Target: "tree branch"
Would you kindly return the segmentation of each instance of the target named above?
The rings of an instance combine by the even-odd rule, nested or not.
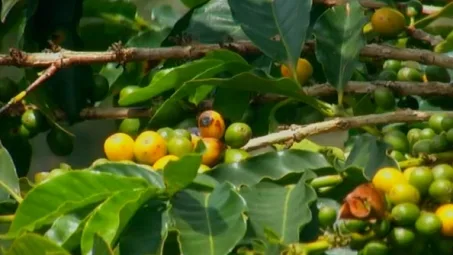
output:
[[[428,33],[420,29],[417,29],[413,27],[407,27],[406,29],[406,33],[417,40],[422,41],[428,43],[433,47],[439,44],[443,41],[443,38],[440,36],[439,35],[435,36]]]
[[[391,89],[396,93],[403,96],[408,95],[412,95],[431,96],[436,95],[449,96],[453,97],[453,88],[450,84],[437,82],[410,82],[388,81],[374,81],[364,82],[354,81],[350,81],[344,89],[345,93],[364,94],[372,92],[378,87],[383,86],[387,87]],[[327,84],[321,84],[306,88],[304,88],[307,94],[314,96],[325,96],[330,95],[336,93],[336,89],[326,83]]]
[[[33,67],[46,67],[55,64],[62,68],[77,64],[88,64],[114,62],[123,62],[153,60],[172,59],[195,59],[204,56],[207,52],[220,49],[229,49],[243,55],[249,55],[260,54],[260,50],[249,41],[239,41],[234,43],[222,44],[199,44],[188,46],[178,46],[158,48],[124,48],[102,52],[79,52],[64,50],[57,53],[28,53],[20,51],[16,49],[12,49],[10,55],[0,55],[0,65],[9,65]],[[416,61],[428,65],[435,65],[447,68],[453,68],[453,57],[451,57],[426,50],[414,49],[403,49],[384,45],[370,44],[361,49],[361,56],[367,57]],[[315,41],[307,41],[304,50],[313,50],[315,46]]]
[[[10,107],[12,105],[16,103],[21,101],[25,96],[35,89],[41,84],[51,77],[52,76],[59,70],[59,66],[56,64],[52,64],[31,84],[27,88],[27,89],[21,92],[10,100],[9,102],[0,108],[0,114]]]
[[[365,94],[373,92],[378,87],[384,86],[389,88],[396,94],[400,96],[414,95],[427,96],[447,96],[453,97],[453,86],[447,83],[433,82],[427,82],[425,83],[421,82],[377,81],[362,82],[356,81],[350,81],[344,89],[345,94]],[[320,96],[328,96],[337,93],[336,89],[327,83],[319,84],[304,88],[303,89],[307,95],[319,97]],[[254,99],[254,102],[262,103],[263,102],[268,102],[285,99],[287,97],[279,95],[263,95]]]
[[[80,115],[82,119],[86,120],[109,119],[118,119],[133,118],[137,118],[150,117],[151,113],[151,109],[147,108],[139,108],[141,107],[133,108],[118,108],[120,107],[112,108],[104,108],[94,107],[92,108],[86,108],[81,111]],[[62,112],[58,117],[61,119],[64,119],[64,115]]]
[[[29,53],[13,49],[10,50],[10,55],[0,55],[0,65],[8,65],[34,67],[45,67],[58,62],[61,67],[68,67],[75,64],[92,64],[97,63],[120,62],[140,61],[151,60],[178,59],[194,59],[203,57],[207,53],[214,50],[222,49],[228,49],[243,55],[260,54],[260,50],[249,41],[238,41],[238,42],[222,44],[199,44],[187,46],[178,46],[159,48],[123,48],[117,47],[112,50],[100,52],[88,52],[64,50],[56,53]]]
[[[445,96],[453,97],[453,86],[445,83],[433,82],[421,83],[423,82],[402,82],[380,81],[361,82],[355,81],[350,81],[344,89],[345,93],[356,94],[365,94],[373,92],[377,87],[384,86],[389,88],[394,91],[397,95],[404,96],[409,95],[432,96]],[[139,118],[150,117],[152,113],[152,109],[141,107],[128,108],[126,107],[117,107],[107,108],[92,107],[81,110],[80,117],[85,120],[114,119]],[[319,84],[309,87],[303,89],[307,95],[318,97],[331,95],[337,93],[335,88],[326,83]],[[252,102],[260,103],[277,101],[288,98],[284,96],[267,94],[254,98]],[[212,100],[206,100],[201,103],[199,109],[208,109],[212,108]],[[19,108],[11,108],[11,114],[16,115],[21,114],[25,111],[25,107]],[[65,114],[61,111],[56,111],[55,113],[58,120],[65,120]]]
[[[341,118],[337,118],[317,123],[310,124],[302,126],[293,125],[290,129],[251,139],[243,148],[248,151],[264,147],[268,145],[287,142],[292,140],[296,141],[300,141],[303,139],[312,135],[350,129],[370,125],[404,122],[415,122],[428,120],[430,116],[440,111],[425,111],[401,110],[395,112],[380,114],[375,114],[360,116]],[[446,111],[445,114],[453,117],[453,111]]]
[[[427,65],[434,65],[446,68],[453,68],[453,57],[448,57],[448,56],[432,52],[432,51],[417,49],[402,49],[391,46],[387,46],[374,44],[370,44],[361,49],[360,55],[366,57],[379,58],[390,59],[403,60],[407,61],[409,60],[418,62]]]

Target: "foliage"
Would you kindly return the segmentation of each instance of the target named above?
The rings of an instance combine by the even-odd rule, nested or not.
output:
[[[368,247],[379,247],[362,233],[342,234],[342,219],[334,217],[332,226],[325,226],[318,213],[322,207],[331,207],[342,217],[361,213],[369,216],[374,206],[363,205],[363,193],[376,194],[366,188],[381,168],[393,168],[397,171],[438,161],[451,163],[453,136],[453,119],[440,114],[425,122],[412,124],[370,125],[364,120],[360,129],[350,129],[344,148],[318,145],[291,129],[279,132],[278,128],[284,126],[314,124],[330,117],[365,116],[374,113],[391,113],[400,109],[447,110],[452,108],[447,96],[430,94],[413,96],[388,89],[386,96],[375,93],[347,94],[348,82],[357,81],[372,84],[376,80],[420,82],[421,78],[442,83],[451,83],[452,72],[442,67],[407,61],[386,62],[361,56],[367,44],[390,44],[400,48],[414,48],[413,54],[421,54],[419,48],[452,56],[452,3],[442,6],[435,2],[440,11],[424,16],[419,1],[378,1],[399,9],[410,27],[394,37],[383,36],[372,29],[372,9],[354,0],[328,7],[319,1],[219,0],[180,0],[187,7],[184,14],[168,4],[152,6],[153,1],[66,0],[34,1],[2,0],[1,4],[0,51],[5,52],[8,46],[31,52],[71,50],[83,52],[135,47],[171,50],[173,46],[186,46],[186,53],[202,44],[219,44],[221,49],[211,50],[197,59],[185,56],[174,59],[81,65],[75,64],[59,70],[0,116],[0,190],[1,254],[18,254],[210,254],[215,255],[246,254],[355,254],[359,251],[366,255]],[[148,109],[149,116],[121,116],[132,123],[118,125],[119,131],[131,137],[128,143],[113,139],[113,153],[137,154],[137,135],[148,130],[156,131],[163,142],[154,146],[150,140],[140,145],[144,155],[165,154],[172,138],[178,136],[191,145],[190,151],[179,151],[181,155],[159,167],[161,157],[153,162],[138,162],[138,157],[128,156],[124,160],[94,159],[91,165],[76,170],[66,165],[35,176],[34,181],[27,178],[32,153],[29,139],[47,132],[47,144],[55,155],[64,156],[72,152],[75,138],[66,128],[84,121],[86,112],[94,112],[107,105]],[[16,99],[45,69],[35,66],[19,67],[20,79],[0,78],[0,99]],[[223,134],[232,122],[251,127],[253,138],[232,134],[244,147],[238,148],[225,141]],[[414,27],[442,38],[437,45],[426,45],[425,38],[412,38],[410,32]],[[337,94],[313,96],[309,90],[325,81]],[[230,44],[250,42],[262,53],[234,51]],[[207,105],[224,119],[197,118],[198,113]],[[210,144],[198,133],[202,127],[216,131],[215,143]],[[289,144],[266,143],[270,138],[289,135]],[[246,150],[249,140],[267,146],[262,150]],[[226,150],[235,149],[239,156],[226,160]],[[407,229],[398,225],[386,240]],[[312,69],[297,67],[300,59],[305,59]],[[303,72],[310,80],[301,85],[298,72]],[[210,155],[216,159],[209,163],[205,158]],[[333,128],[346,129],[342,122]],[[439,176],[449,176],[446,169]],[[0,100],[0,107],[9,102]]]

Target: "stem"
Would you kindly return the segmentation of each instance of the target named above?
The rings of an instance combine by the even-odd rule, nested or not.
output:
[[[4,188],[19,204],[22,203],[23,199],[20,195],[21,194],[18,194],[11,189],[8,185],[6,185],[2,182],[0,182],[0,186]]]
[[[398,164],[401,169],[405,169],[410,167],[419,166],[423,164],[424,160],[420,158],[414,158],[399,162],[398,163]]]
[[[59,70],[58,65],[52,64],[45,70],[43,74],[42,74],[31,84],[23,91],[22,91],[10,100],[7,104],[0,108],[0,114],[12,105],[24,99],[25,95],[26,96],[35,89],[42,84],[52,76]]]
[[[398,111],[381,114],[373,114],[353,117],[337,118],[321,122],[301,126],[295,125],[291,125],[290,129],[281,131],[252,139],[244,146],[241,148],[249,151],[264,147],[268,145],[283,143],[287,141],[293,140],[297,142],[302,140],[307,137],[312,135],[355,128],[372,125],[388,123],[425,121],[429,119],[431,115],[442,113],[448,116],[453,116],[453,111],[426,111],[400,110]]]
[[[8,190],[9,194],[20,204],[22,203],[23,199],[19,194],[17,194],[10,190]]]
[[[447,161],[451,161],[451,160],[453,157],[453,151],[445,151],[447,152],[443,152],[431,155],[430,157],[434,157],[430,159],[434,161],[435,162],[440,161],[442,162]]]
[[[336,112],[334,106],[323,101],[318,99],[311,96],[307,96],[307,98],[303,100],[303,102],[311,106],[321,112],[324,116],[328,117],[332,117],[335,116]]]
[[[11,215],[0,215],[0,222],[3,223],[8,223],[13,221],[15,217],[15,215],[13,214]]]
[[[378,128],[376,126],[372,125],[367,125],[360,127],[360,128],[366,132],[367,132],[375,136],[381,136],[382,134]],[[342,111],[342,116],[345,117],[353,117],[353,115],[349,114],[345,111]]]
[[[318,240],[316,241],[304,244],[304,249],[307,255],[313,254],[317,254],[321,253],[325,251],[331,247],[331,245],[328,241],[324,240]]]
[[[440,162],[450,162],[453,157],[453,151],[445,151],[447,152],[433,153],[435,154],[422,155],[421,157],[409,159],[404,161],[398,162],[399,167],[402,169],[413,167]]]
[[[378,81],[364,82],[350,81],[345,88],[345,93],[362,94],[367,94],[382,86],[389,88],[399,95],[443,96],[447,97],[449,96],[453,97],[453,86],[445,83],[435,82],[421,83],[423,82],[400,82]],[[83,109],[80,113],[80,118],[84,120],[113,119],[138,118],[143,118],[150,117],[153,110],[145,107],[116,107],[108,108],[90,107]],[[318,84],[308,87],[302,89],[308,95],[314,97],[331,95],[336,93],[336,89],[328,84]],[[261,103],[272,102],[284,100],[288,97],[278,95],[266,94],[257,97],[252,100],[258,104]],[[212,109],[213,100],[205,100],[199,105],[198,110]],[[64,113],[58,110],[54,112],[58,120],[64,120],[66,117]],[[25,110],[25,107],[14,107],[14,113],[22,114]],[[35,107],[28,104],[27,107]],[[325,107],[330,109],[330,105]],[[370,133],[373,131],[365,130]],[[5,114],[10,113],[7,110]]]

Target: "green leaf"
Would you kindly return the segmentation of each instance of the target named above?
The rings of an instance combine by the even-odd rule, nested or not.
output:
[[[94,165],[89,168],[92,171],[107,173],[111,173],[115,175],[123,176],[128,177],[139,177],[144,179],[153,186],[161,188],[165,188],[162,176],[159,172],[157,172],[149,166],[126,161],[124,162],[120,162],[104,161],[106,162],[101,162]]]
[[[13,160],[11,156],[4,146],[2,144],[0,140],[0,185],[1,189],[0,196],[0,201],[4,201],[4,200],[8,199],[9,195],[19,198],[21,197],[20,192],[19,179],[17,175]]]
[[[453,51],[453,39],[451,40],[445,40],[440,43],[439,44],[435,46],[434,52],[439,53],[444,53]],[[452,31],[453,33],[453,30]]]
[[[370,93],[368,94],[354,96],[357,98],[357,102],[350,104],[351,106],[352,104],[354,116],[372,114],[376,112],[376,105],[373,103],[372,98],[372,94]]]
[[[209,68],[219,65],[223,63],[223,61],[214,59],[210,60],[201,59],[196,61],[187,63],[183,65],[173,68],[169,71],[164,71],[166,75],[158,76],[160,79],[153,79],[149,85],[145,87],[140,89],[133,93],[119,100],[119,105],[126,106],[142,102],[152,98],[168,90],[176,88],[180,86],[185,82],[192,79],[199,74]]]
[[[362,168],[351,166],[342,170],[343,180],[341,183],[328,189],[324,191],[320,192],[319,196],[332,199],[339,201],[342,201],[348,193],[349,194],[353,190],[359,185],[370,181],[364,176],[364,172]]]
[[[181,1],[186,7],[190,8],[190,9],[195,7],[208,1],[209,0],[181,0]]]
[[[453,29],[453,2],[450,2],[443,7],[440,11],[429,15],[421,19],[414,23],[415,28],[422,29],[426,32],[435,35],[440,35],[445,38]]]
[[[180,17],[179,12],[176,12],[172,6],[168,4],[161,4],[154,8],[153,9],[151,14],[160,25],[171,28],[173,27]]]
[[[7,16],[11,10],[19,1],[20,0],[2,0],[1,9],[1,13],[0,18],[2,23],[4,23],[6,19]]]
[[[261,237],[265,236],[264,237],[264,240],[268,241],[271,245],[275,244],[276,245],[283,243],[282,242],[279,234],[275,233],[272,229],[266,226],[267,227],[262,228],[262,233],[260,233]]]
[[[327,114],[331,113],[331,106],[326,104],[321,104],[315,99],[304,94],[303,93],[295,82],[286,78],[276,79],[272,79],[261,77],[252,72],[244,72],[229,78],[210,78],[206,79],[201,77],[187,82],[178,89],[157,111],[153,117],[152,122],[156,115],[160,115],[159,111],[163,111],[167,106],[166,104],[170,105],[176,101],[180,100],[189,95],[194,89],[207,84],[217,87],[264,93],[269,93],[287,96],[307,103]],[[238,66],[237,62],[224,63],[225,66],[219,66],[216,68],[227,69],[231,66]],[[207,70],[208,73],[211,70]]]
[[[247,159],[238,163],[228,164],[221,164],[215,167],[210,171],[207,174],[213,177],[219,182],[230,182],[236,186],[245,185],[254,185],[265,178],[269,178],[275,180],[280,179],[288,174],[297,173],[303,173],[308,170],[321,171],[333,170],[331,166],[322,154],[308,151],[298,150],[284,150],[286,151],[264,153]]]
[[[188,186],[194,180],[197,175],[198,169],[201,164],[201,155],[197,154],[189,154],[184,156],[180,159],[176,161],[171,161],[164,167],[163,172],[163,176],[166,187],[166,192],[171,196]]]
[[[229,253],[243,237],[246,231],[246,220],[244,214],[246,207],[244,199],[236,192],[231,184],[225,182],[214,189],[212,193],[205,193],[189,190],[185,190],[176,194],[171,201],[172,206],[171,213],[174,219],[175,227],[179,234],[179,238],[181,253],[188,255],[199,255],[201,250],[205,255],[225,255]]]
[[[130,38],[126,44],[127,47],[158,47],[167,34],[166,31],[158,31],[150,30],[152,31],[147,31],[141,32],[134,36]]]
[[[0,52],[4,53],[8,52],[9,48],[13,47],[22,48],[22,40],[24,32],[26,21],[25,9],[25,5],[21,4],[20,8],[13,8],[8,15],[8,19],[1,21],[0,39],[1,37],[3,41],[0,41]],[[3,66],[2,68],[4,71],[1,76],[9,76],[15,80],[14,76],[18,73],[17,67],[13,67]],[[18,2],[15,0],[12,1],[8,0],[3,0],[3,2]],[[4,39],[7,38],[7,40]]]
[[[231,67],[227,70],[228,74],[233,75],[249,70],[252,68],[244,58],[238,54],[234,52],[227,50],[222,49],[210,52],[204,59],[213,59],[222,60],[226,62],[237,62],[241,64],[236,68],[230,65],[227,65]],[[191,94],[188,101],[196,105],[197,105],[209,95],[214,89],[214,87],[207,84],[195,89],[195,92]],[[195,79],[208,78],[211,78],[205,75],[207,74],[202,74],[199,76],[195,77]],[[219,89],[217,89],[214,95],[219,96]]]
[[[107,79],[110,87],[119,79],[124,70],[124,68],[116,63],[107,63],[107,64],[103,66],[99,73]]]
[[[300,102],[290,98],[279,101],[279,102],[276,103],[274,107],[272,109],[269,115],[268,121],[269,127],[269,131],[272,132],[276,132],[280,124],[278,120],[277,121],[277,117],[281,117],[286,115],[286,114],[290,115],[295,116],[295,115],[292,110],[287,109],[290,105],[294,105]],[[277,114],[277,112],[284,113],[282,114]]]
[[[421,98],[417,96],[416,98],[418,99],[419,105],[419,110],[422,111],[441,111],[443,110],[442,107],[438,106],[439,105],[434,105],[428,100]],[[438,102],[437,99],[436,101]]]
[[[57,245],[57,244],[46,238],[37,234],[31,233],[27,233],[17,238],[13,243],[10,249],[4,254],[9,255],[24,255],[28,254],[41,255],[70,255],[70,253]]]
[[[31,191],[27,195],[16,211],[16,216],[10,227],[7,237],[14,237],[25,231],[32,231],[52,222],[62,215],[87,205],[100,202],[110,196],[115,192],[149,187],[149,184],[141,178],[117,176],[109,173],[104,173],[84,171],[70,171],[53,178],[37,186]]]
[[[213,105],[213,109],[221,113],[224,118],[229,120],[233,122],[240,121],[242,118],[250,102],[251,93],[246,91],[245,92],[237,89],[217,88],[215,93]]]
[[[316,201],[317,196],[313,188],[308,185],[305,181],[305,177],[303,175],[299,182],[294,185],[283,186],[268,182],[262,182],[250,187],[245,187],[241,190],[241,194],[247,202],[249,220],[254,231],[258,237],[265,238],[265,228],[268,228],[278,235],[279,243],[286,244],[295,243],[299,241],[299,235],[301,228],[312,220],[312,216],[310,210],[310,204]]]
[[[120,41],[125,42],[132,37],[136,35],[137,31],[144,29],[146,26],[142,24],[138,25],[135,19],[137,12],[137,7],[135,3],[131,1],[94,0],[83,0],[83,16],[78,27],[85,46],[91,50],[101,50],[103,51],[114,42]],[[149,47],[154,47],[150,45]]]
[[[239,25],[233,20],[229,4],[227,0],[211,0],[206,3],[192,10],[182,17],[175,25],[169,36],[163,44],[163,46],[168,46],[178,44],[174,39],[176,36],[187,35],[193,40],[202,43],[217,43],[231,40],[236,41],[243,40],[247,40],[246,36]]]
[[[250,115],[251,116],[249,121],[248,122],[253,132],[253,136],[261,136],[269,134],[270,130],[269,129],[269,117],[274,106],[275,106],[276,102],[263,102],[262,104],[258,105],[250,105],[249,109]],[[267,146],[267,148],[272,148],[272,146]]]
[[[124,16],[132,19],[135,17],[137,10],[136,4],[133,3],[133,1],[123,1],[101,0],[83,0],[83,13],[84,17],[102,17],[102,14],[120,14]]]
[[[317,208],[320,209],[323,207],[329,207],[333,208],[338,212],[341,206],[341,204],[339,204],[339,202],[329,198],[318,198],[316,202]]]
[[[304,43],[310,20],[310,13],[312,2],[311,0],[272,1],[264,0],[228,0],[230,5],[233,17],[241,26],[244,32],[257,47],[268,56],[275,60],[286,64],[294,71]]]
[[[313,142],[308,139],[303,139],[301,142],[295,143],[292,145],[290,149],[294,149],[305,150],[321,153],[322,154],[328,159],[330,158],[338,160],[345,160],[345,158],[344,151],[340,148],[332,146],[322,146]]]
[[[141,255],[145,254],[154,255],[161,255],[170,223],[169,213],[167,209],[167,202],[152,199],[147,201],[145,205],[139,209],[131,220],[130,220],[128,225],[119,238],[120,254],[137,255]]]
[[[122,66],[118,67],[118,63],[109,63],[104,65],[100,72],[100,74],[107,78],[110,86],[119,83],[124,82],[129,84],[137,81],[145,75],[142,68],[135,68],[134,72],[130,73],[126,72]],[[148,31],[141,32],[131,37],[127,37],[128,40],[125,46],[128,47],[145,47],[150,48],[155,47],[159,47],[162,41],[164,40],[168,33],[169,32],[165,30],[157,31],[152,30]],[[128,65],[140,65],[140,62],[132,63],[132,62]],[[89,35],[92,36],[93,32]],[[122,83],[121,86],[125,86]],[[111,41],[108,42],[111,44]]]
[[[388,145],[374,136],[367,134],[365,134],[358,137],[354,142],[352,150],[346,160],[345,164],[346,168],[352,166],[362,168],[367,179],[371,180],[377,170],[383,167],[394,167],[398,168],[397,162],[389,156],[386,153],[390,146]]]
[[[114,255],[114,253],[112,249],[109,245],[100,235],[96,234],[94,235],[94,239],[92,251],[92,255]]]
[[[192,188],[198,190],[200,190],[197,188],[208,189],[214,189],[219,183],[217,180],[210,176],[205,174],[198,174],[191,184],[188,188]]]
[[[185,82],[179,89],[159,107],[154,114],[149,122],[148,127],[152,127],[163,126],[168,125],[171,120],[174,120],[174,110],[179,104],[180,100],[192,94],[199,87],[207,85],[211,85],[211,79],[207,79],[219,73],[231,70],[234,72],[241,70],[246,70],[251,67],[248,65],[244,65],[240,62],[235,61],[231,62],[223,62],[219,64],[208,69],[194,77],[193,76],[193,81],[200,81],[197,85],[193,86],[189,86],[188,84],[190,81]]]
[[[360,50],[364,47],[366,42],[362,32],[362,28],[366,22],[366,17],[362,8],[358,1],[351,1],[343,5],[336,6],[329,9],[320,16],[314,26],[314,32],[316,39],[316,58],[321,63],[328,82],[337,89],[339,103],[342,104],[343,92],[345,87],[352,76],[355,69],[356,62],[358,61]]]
[[[90,214],[96,208],[96,204],[92,204],[85,207],[76,210],[70,213],[63,215],[59,217],[55,220],[47,232],[43,235],[56,243],[60,246],[66,248],[67,250],[71,250],[80,245],[80,241],[81,235],[87,219]]]
[[[118,191],[107,199],[95,209],[87,221],[82,234],[81,243],[81,248],[82,254],[92,254],[92,246],[93,248],[95,234],[99,235],[110,245],[114,244],[121,232],[135,213],[142,205],[147,200],[156,193],[156,189],[148,188],[137,188],[135,189]]]
[[[211,51],[207,53],[203,59],[222,60],[226,62],[238,62],[242,64],[243,65],[249,65],[247,61],[239,54],[235,52],[225,49],[220,49],[212,51]]]
[[[19,178],[19,180],[20,192],[23,198],[24,196],[25,198],[26,194],[36,185],[31,180],[26,177],[23,177]]]

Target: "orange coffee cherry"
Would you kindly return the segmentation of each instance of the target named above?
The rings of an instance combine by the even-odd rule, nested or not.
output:
[[[219,139],[207,137],[203,137],[201,141],[203,141],[206,148],[206,149],[202,156],[202,164],[212,167],[213,166],[218,162],[225,147],[224,145]]]
[[[371,23],[374,31],[382,36],[387,37],[394,37],[403,32],[406,25],[406,21],[404,15],[396,9],[388,7],[383,7],[376,10],[373,14],[371,18]]]
[[[211,110],[207,110],[200,114],[199,118],[198,119],[198,126],[200,133],[201,137],[206,137],[215,138],[219,139],[223,137],[225,130],[225,123],[223,118],[218,112]]]
[[[310,79],[313,74],[313,68],[309,61],[303,58],[299,58],[296,69],[297,75],[298,80],[300,84],[304,84]],[[280,68],[281,69],[281,73],[283,77],[292,77],[290,69],[285,65],[283,63]]]
[[[136,139],[134,145],[134,155],[138,162],[150,165],[154,164],[157,160],[161,158],[167,154],[167,148],[165,139],[156,132],[154,131],[145,131],[140,134]]]

